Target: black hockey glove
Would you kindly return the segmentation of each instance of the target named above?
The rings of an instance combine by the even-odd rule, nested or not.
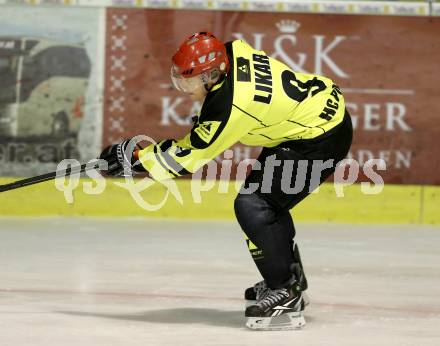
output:
[[[138,160],[137,150],[142,149],[138,146],[135,148],[128,148],[131,139],[128,139],[118,144],[113,144],[105,148],[100,155],[100,159],[107,161],[108,165],[108,169],[106,172],[107,175],[114,176],[127,176],[134,175],[141,172],[145,172],[145,170]]]

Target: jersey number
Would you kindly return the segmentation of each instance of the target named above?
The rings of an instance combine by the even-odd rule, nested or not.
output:
[[[285,70],[281,76],[283,88],[286,94],[292,99],[298,102],[301,102],[308,97],[309,92],[311,91],[311,95],[312,97],[318,93],[326,89],[326,86],[324,82],[316,77],[305,82],[298,80],[293,72],[289,70]]]

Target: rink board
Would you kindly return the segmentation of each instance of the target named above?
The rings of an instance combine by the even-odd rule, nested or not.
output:
[[[146,210],[138,205],[128,190],[114,184],[125,182],[121,179],[107,179],[104,192],[94,195],[84,192],[83,184],[93,182],[89,179],[82,179],[73,193],[73,201],[67,202],[63,193],[56,189],[53,181],[0,194],[0,216],[78,216],[153,217],[181,219],[234,219],[233,202],[237,193],[233,183],[223,185],[223,191],[228,188],[227,193],[219,192],[219,181],[213,182],[213,186],[209,191],[197,193],[190,180],[177,180],[176,184],[182,204],[170,193],[162,207],[157,207],[164,199],[166,188],[157,183],[147,189],[140,194]],[[344,187],[344,197],[337,197],[334,184],[328,183],[320,187],[320,191],[312,194],[292,210],[295,220],[310,221],[360,223],[383,223],[440,224],[440,187],[412,185],[386,185],[381,193],[374,195],[367,195],[363,193],[359,184]],[[15,180],[12,178],[0,178],[2,184]],[[151,206],[157,206],[154,212]]]

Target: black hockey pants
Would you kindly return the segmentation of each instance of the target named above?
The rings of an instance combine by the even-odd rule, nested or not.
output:
[[[238,222],[248,238],[247,243],[252,256],[261,274],[270,288],[277,288],[282,287],[293,278],[299,281],[304,291],[307,285],[297,245],[294,243],[295,229],[289,210],[305,198],[334,172],[336,164],[347,156],[352,140],[352,123],[347,111],[343,121],[333,129],[314,139],[285,142],[274,148],[264,148],[259,156],[235,201],[235,211]]]

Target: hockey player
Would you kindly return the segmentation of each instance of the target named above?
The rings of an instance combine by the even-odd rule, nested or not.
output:
[[[128,140],[107,147],[100,156],[109,162],[108,175],[121,175],[127,165],[134,171],[147,171],[153,179],[162,180],[192,173],[237,142],[247,145],[264,147],[235,201],[235,211],[238,222],[246,235],[250,252],[264,280],[245,290],[245,298],[250,302],[245,312],[247,327],[254,329],[289,329],[302,327],[305,323],[303,312],[305,304],[303,294],[307,284],[297,245],[294,241],[295,228],[289,211],[334,172],[336,164],[347,155],[352,139],[352,126],[341,91],[330,79],[321,76],[294,72],[283,63],[270,57],[263,51],[256,50],[241,39],[224,44],[209,32],[198,32],[186,39],[172,58],[171,79],[175,87],[195,100],[203,102],[200,113],[190,133],[180,140],[168,139],[140,150],[127,150]]]

